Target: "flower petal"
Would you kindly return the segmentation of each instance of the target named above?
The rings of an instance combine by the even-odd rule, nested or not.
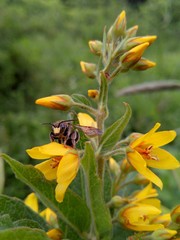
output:
[[[127,153],[128,159],[131,164],[137,171],[148,179],[156,185],[162,189],[163,185],[163,184],[159,177],[154,174],[151,170],[146,167],[146,162],[142,157],[137,151],[133,151],[135,152],[129,152]]]
[[[148,132],[145,134],[144,134],[140,137],[135,140],[131,143],[131,147],[134,148],[140,144],[140,143],[145,142],[143,141],[149,142],[148,140],[151,136],[161,125],[160,123],[156,123],[154,127]]]
[[[72,150],[72,148],[66,145],[60,144],[56,142],[52,142],[41,146],[35,147],[31,149],[27,149],[26,151],[31,158],[36,159],[46,159],[55,156],[62,156],[66,154],[69,150]]]
[[[176,132],[172,130],[170,131],[162,131],[153,133],[148,139],[148,143],[153,145],[154,148],[156,148],[167,144],[172,141],[173,141],[176,136]],[[146,144],[146,141],[145,142]]]
[[[91,116],[85,113],[78,113],[78,117],[79,123],[80,125],[85,126],[97,127],[97,124]]]
[[[57,183],[58,183],[55,190],[56,195],[56,199],[58,202],[62,202],[67,188],[74,179],[76,176],[78,171],[79,165],[79,159],[77,154],[72,153],[68,153],[62,158],[59,164],[57,174]]]
[[[52,167],[53,160],[51,159],[49,160],[47,160],[41,163],[36,165],[35,168],[39,169],[44,175],[47,180],[52,180],[56,179],[57,175],[57,167],[52,168],[54,167]]]
[[[148,166],[151,167],[161,169],[173,169],[178,168],[180,167],[180,163],[179,162],[175,157],[165,150],[164,149],[156,148],[151,150],[151,154],[152,158],[154,155],[155,159],[147,159],[146,161]],[[157,157],[157,161],[156,159]]]
[[[36,212],[38,212],[38,200],[35,194],[36,193],[32,193],[30,194],[25,198],[24,203],[28,206],[33,210]]]
[[[145,188],[139,191],[134,195],[135,201],[133,201],[133,203],[137,201],[142,201],[144,199],[152,197],[156,197],[158,194],[155,188],[154,190],[152,187],[152,183],[149,183]]]

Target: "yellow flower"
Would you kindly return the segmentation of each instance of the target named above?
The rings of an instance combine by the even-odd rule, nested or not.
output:
[[[56,199],[59,203],[63,201],[66,190],[72,181],[73,181],[77,174],[79,166],[79,159],[78,154],[76,150],[68,146],[54,142],[51,142],[51,143],[26,150],[29,156],[34,159],[38,159],[42,160],[49,159],[35,166],[35,167],[41,171],[44,175],[46,179],[51,180],[52,180],[56,179],[57,183],[57,185],[55,191],[55,195]]]
[[[74,102],[73,101],[71,97],[70,96],[61,94],[62,95],[54,95],[38,99],[37,99],[35,103],[42,106],[55,109],[65,111],[71,108],[72,107]]]
[[[151,219],[156,216],[160,214],[161,212],[159,209],[151,205],[143,204],[139,203],[137,204],[130,204],[121,209],[118,215],[118,219],[123,226],[129,229],[137,231],[153,231],[155,230],[164,228],[165,227],[161,224],[151,224]]]
[[[154,127],[147,133],[143,135],[141,134],[136,134],[136,139],[132,140],[132,141],[129,146],[129,149],[127,149],[127,159],[129,162],[137,171],[148,179],[162,189],[163,185],[163,184],[159,177],[152,172],[148,167],[163,169],[174,169],[180,167],[180,165],[176,158],[170,154],[170,153],[165,150],[160,148],[162,146],[172,141],[176,136],[176,132],[174,131],[166,131],[156,132],[156,130],[160,127],[160,123],[156,123]]]
[[[158,223],[163,224],[166,228],[171,222],[171,217],[170,213],[168,213],[158,216],[151,221],[154,223]]]

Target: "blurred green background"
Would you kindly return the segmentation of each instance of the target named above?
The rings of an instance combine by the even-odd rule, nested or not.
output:
[[[110,89],[109,98],[110,117],[107,121],[107,125],[121,116],[124,110],[122,102],[128,102],[132,107],[133,115],[130,123],[125,133],[126,135],[133,131],[145,133],[157,122],[161,122],[161,129],[175,129],[179,136],[167,147],[179,160],[180,136],[180,95],[178,89],[173,91],[168,90],[154,93],[146,93],[129,96],[117,97],[118,91],[125,87],[142,83],[162,80],[167,81],[179,80],[180,70],[179,62],[180,54],[179,40],[180,36],[180,0],[132,0],[126,1],[94,0],[0,0],[0,128],[1,136],[0,149],[14,158],[25,163],[33,163],[26,154],[25,149],[49,142],[49,128],[40,124],[67,118],[67,114],[35,105],[34,101],[38,98],[54,94],[64,93],[66,94],[79,93],[87,95],[87,90],[96,88],[97,84],[94,80],[86,78],[81,71],[79,63],[81,60],[89,62],[97,62],[97,58],[91,54],[87,44],[89,40],[101,40],[104,26],[110,27],[117,16],[122,10],[126,10],[128,27],[139,25],[138,35],[157,35],[159,39],[145,52],[145,56],[158,64],[155,68],[142,72],[130,72],[122,74],[113,82]],[[170,207],[178,203],[180,196],[180,171],[162,171],[158,172],[164,182],[164,188],[160,195],[163,203]],[[23,198],[29,193],[30,189],[16,179],[9,167],[5,164],[6,179],[3,193]]]

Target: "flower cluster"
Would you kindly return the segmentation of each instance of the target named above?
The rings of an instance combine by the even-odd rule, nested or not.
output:
[[[94,220],[98,208],[92,203],[97,194],[102,194],[102,199],[103,211],[110,220],[106,220],[111,228],[111,221],[120,224],[127,229],[139,232],[139,239],[171,239],[174,235],[178,236],[179,226],[179,207],[175,208],[171,213],[163,213],[157,190],[153,187],[153,183],[161,189],[163,188],[163,184],[160,178],[150,168],[163,169],[175,169],[180,167],[179,161],[171,154],[161,147],[173,141],[177,135],[174,130],[157,132],[161,123],[156,123],[153,128],[144,134],[140,133],[132,133],[123,140],[121,136],[131,116],[131,110],[129,105],[125,103],[126,110],[123,116],[107,128],[105,126],[105,121],[108,116],[108,93],[109,83],[120,73],[126,72],[130,70],[145,70],[155,66],[155,63],[143,57],[144,51],[156,40],[156,36],[136,36],[138,25],[127,29],[126,15],[123,10],[108,31],[104,30],[103,41],[95,40],[89,41],[89,46],[92,53],[99,57],[102,62],[99,65],[82,61],[80,63],[82,71],[89,78],[96,79],[99,85],[99,89],[88,89],[88,97],[96,103],[96,108],[89,104],[89,99],[82,95],[71,96],[62,94],[45,97],[36,100],[36,104],[57,110],[66,111],[74,107],[77,112],[69,122],[61,121],[65,124],[52,124],[52,133],[51,142],[41,146],[35,147],[26,151],[31,158],[44,161],[36,165],[35,168],[41,171],[46,179],[56,181],[55,196],[56,200],[60,203],[64,201],[67,189],[76,177],[79,169],[81,168],[84,175],[82,179],[86,197],[83,197],[91,213],[92,227],[90,235],[92,239],[96,239],[98,234],[96,230],[99,226],[98,219]],[[89,150],[83,146],[81,149],[75,144],[82,140],[79,133],[81,130],[90,146]],[[107,203],[103,196],[108,179],[111,179],[108,184],[112,186]],[[129,186],[132,186],[132,193],[124,194],[123,189],[127,187],[127,192]],[[106,180],[106,172],[107,162],[111,174]],[[95,179],[98,190],[93,188],[92,179]]]

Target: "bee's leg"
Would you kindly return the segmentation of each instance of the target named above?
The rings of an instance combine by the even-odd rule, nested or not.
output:
[[[51,132],[49,135],[50,141],[53,142],[55,141],[54,134]]]
[[[79,133],[76,129],[71,135],[70,137],[71,139],[73,149],[74,147],[75,149],[76,145],[80,138]]]

